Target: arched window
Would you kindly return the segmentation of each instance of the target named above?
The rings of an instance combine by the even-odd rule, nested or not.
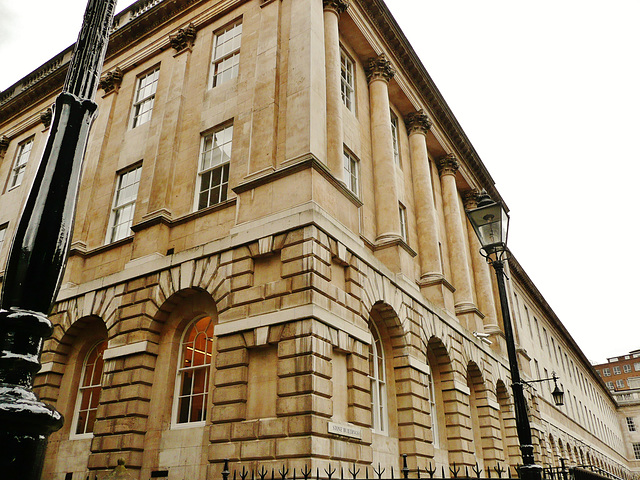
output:
[[[79,387],[71,430],[76,436],[85,435],[91,435],[94,427],[101,389],[103,368],[104,367],[103,354],[108,342],[105,340],[97,344],[87,353],[84,363]]]
[[[210,372],[213,353],[213,323],[212,318],[207,316],[195,321],[188,326],[182,338],[177,370],[176,391],[176,400],[174,404],[174,418],[176,424],[203,424],[206,419]]]
[[[440,436],[437,405],[436,392],[434,378],[432,370],[428,375],[429,387],[429,393],[430,413],[432,426],[433,446],[436,448],[440,448]]]
[[[369,357],[369,373],[371,393],[372,429],[378,433],[386,433],[388,429],[388,420],[386,390],[386,377],[384,353],[380,335],[375,325],[370,322],[369,327],[372,335],[372,339]]]

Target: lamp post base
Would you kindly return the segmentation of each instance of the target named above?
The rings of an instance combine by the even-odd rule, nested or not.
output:
[[[543,469],[542,466],[533,464],[535,465],[521,465],[519,471],[521,480],[542,480],[542,473]]]

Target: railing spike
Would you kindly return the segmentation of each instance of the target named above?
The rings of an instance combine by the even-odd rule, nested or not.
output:
[[[223,480],[228,480],[229,474],[229,459],[225,459],[222,473]]]

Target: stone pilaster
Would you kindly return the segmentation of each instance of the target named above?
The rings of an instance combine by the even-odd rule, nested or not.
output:
[[[485,315],[483,319],[484,329],[485,332],[494,335],[500,333],[500,328],[498,324],[496,307],[491,275],[492,273],[491,268],[484,257],[480,253],[481,245],[472,227],[469,224],[467,229],[472,263],[475,281],[476,297],[480,311]],[[477,207],[478,197],[481,193],[476,190],[467,191],[464,198],[464,205],[466,211]]]
[[[416,226],[418,234],[418,246],[420,262],[420,277],[419,284],[424,295],[440,307],[445,308],[445,297],[451,293],[451,286],[444,278],[440,258],[437,215],[434,200],[433,188],[427,148],[426,136],[432,125],[424,111],[420,110],[409,115],[405,122],[409,136],[410,154],[412,167],[416,217]]]
[[[419,466],[426,465],[433,456],[433,443],[431,437],[431,424],[429,408],[428,387],[429,383],[428,374],[412,365],[397,361],[402,359],[393,359],[401,365],[395,366],[394,371],[396,391],[398,430],[398,435],[401,453],[408,455],[409,467],[413,469]]]
[[[326,76],[327,122],[327,163],[334,176],[345,182],[343,163],[343,123],[342,119],[343,103],[341,93],[341,60],[338,25],[340,14],[347,9],[349,4],[348,0],[323,0],[324,14],[324,29]]]
[[[452,271],[455,303],[455,312],[463,324],[470,330],[474,331],[482,329],[482,325],[479,312],[474,302],[467,247],[464,236],[461,207],[455,177],[459,168],[459,164],[454,154],[450,154],[438,159],[438,166],[441,179],[446,232],[449,245],[449,258]]]
[[[396,73],[384,53],[375,58],[370,58],[365,68],[369,84],[372,149],[376,221],[377,231],[376,243],[382,245],[400,238],[400,227],[398,211],[398,199],[393,152],[388,83]]]

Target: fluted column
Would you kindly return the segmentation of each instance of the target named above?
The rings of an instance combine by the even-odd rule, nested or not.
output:
[[[388,83],[393,77],[395,72],[384,53],[375,58],[370,58],[365,69],[369,85],[372,149],[377,234],[376,243],[383,244],[400,238],[400,226],[398,210],[398,197],[395,176],[395,165],[394,161],[388,87]]]
[[[438,159],[438,166],[441,179],[445,224],[449,248],[449,257],[453,280],[456,315],[460,316],[470,313],[479,313],[473,301],[472,278],[469,266],[467,247],[464,237],[464,230],[462,220],[462,214],[459,203],[455,177],[459,165],[455,155],[450,154]],[[479,328],[477,322],[469,320],[467,324],[468,329]]]
[[[323,0],[324,14],[324,29],[326,76],[327,132],[327,159],[329,168],[336,178],[344,180],[343,155],[343,123],[342,118],[343,104],[341,94],[341,62],[339,36],[339,17],[349,6],[349,0]]]
[[[471,227],[467,228],[472,264],[474,273],[477,303],[480,310],[485,316],[483,320],[486,333],[496,333],[500,331],[498,324],[497,317],[495,299],[492,284],[492,277],[489,265],[480,253],[481,246],[477,236]],[[465,204],[465,209],[469,210],[477,207],[478,197],[481,194],[475,189],[466,193],[464,198]]]

